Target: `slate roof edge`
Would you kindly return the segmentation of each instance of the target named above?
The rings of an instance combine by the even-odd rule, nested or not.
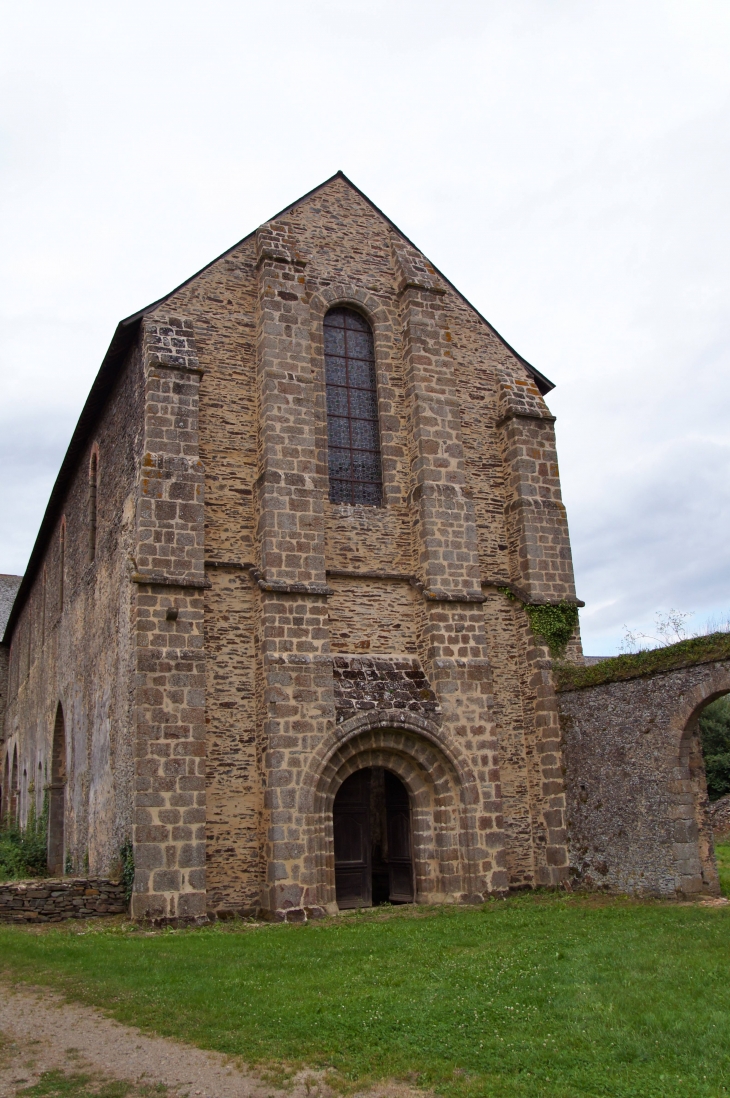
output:
[[[56,479],[23,577],[6,624],[2,644],[9,645],[15,625],[26,601],[62,507],[78,460],[89,439],[92,429],[118,378],[118,371],[135,341],[142,319],[207,270],[255,235],[256,228],[163,296],[119,322],[84,405]],[[266,224],[284,215],[336,179],[342,179],[407,243],[420,252],[417,247],[379,207],[340,170],[268,219]],[[507,349],[533,376],[542,395],[552,390],[555,385],[519,354],[434,264],[434,270],[467,306],[472,309]]]

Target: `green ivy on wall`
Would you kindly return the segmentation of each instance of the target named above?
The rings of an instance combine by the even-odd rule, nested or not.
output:
[[[565,654],[566,648],[578,622],[578,607],[563,601],[553,605],[524,605],[534,635],[543,638],[547,645],[551,655],[555,659],[561,659]]]
[[[134,853],[132,841],[128,839],[125,841],[120,850],[121,870],[121,876],[125,891],[125,898],[129,904],[132,894],[135,874]]]

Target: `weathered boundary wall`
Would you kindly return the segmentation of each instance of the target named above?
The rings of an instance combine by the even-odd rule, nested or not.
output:
[[[711,825],[715,839],[726,838],[730,833],[730,793],[711,804],[709,809]]]
[[[580,671],[557,672],[558,701],[564,745],[571,868],[572,879],[586,887],[639,895],[676,897],[719,892],[704,766],[698,728],[699,715],[705,706],[730,690],[730,659],[648,671],[638,658],[632,675],[631,657],[623,657],[587,670],[582,680]],[[704,638],[686,644],[686,662],[702,659]],[[665,665],[676,661],[680,645],[666,650]],[[610,682],[612,670],[621,679]],[[730,639],[720,645],[730,651]]]
[[[128,908],[125,896],[124,883],[94,877],[33,880],[8,882],[0,885],[0,920],[16,922],[47,922],[124,913]]]

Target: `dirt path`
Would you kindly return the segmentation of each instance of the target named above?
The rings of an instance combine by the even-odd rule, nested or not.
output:
[[[301,1072],[285,1090],[275,1087],[218,1053],[205,1051],[167,1038],[146,1036],[136,1029],[111,1020],[93,1008],[66,1002],[61,996],[44,989],[1,984],[0,989],[0,1033],[5,1038],[0,1048],[0,1098],[14,1098],[19,1092],[36,1084],[44,1072],[61,1071],[67,1075],[88,1074],[93,1081],[75,1091],[81,1096],[95,1091],[104,1081],[115,1080],[129,1083],[129,1098],[155,1090],[155,1094],[196,1098],[328,1098],[334,1094],[318,1072]],[[368,1098],[423,1098],[423,1093],[398,1085],[387,1085],[368,1092]]]

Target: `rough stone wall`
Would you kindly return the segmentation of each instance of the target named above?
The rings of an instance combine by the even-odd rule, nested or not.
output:
[[[720,838],[725,839],[730,832],[730,794],[722,797],[715,802],[709,805],[709,812],[710,822],[713,832],[715,838]]]
[[[730,690],[730,663],[703,664],[558,694],[567,773],[568,811],[572,876],[582,885],[642,895],[681,896],[704,892],[719,893],[698,724],[699,715],[706,704]]]
[[[123,883],[103,878],[92,877],[35,880],[0,884],[0,921],[31,923],[55,922],[71,918],[83,918],[124,913],[127,909]]]
[[[333,594],[328,598],[328,610],[331,648],[333,652],[372,654],[418,654],[418,637],[416,625],[416,611],[420,595],[406,576],[402,579],[379,579],[375,573],[370,578],[338,577],[328,570],[328,582]]]
[[[134,552],[135,502],[139,449],[141,362],[132,352],[81,457],[43,561],[13,633],[10,649],[9,702],[5,720],[6,751],[19,751],[19,812],[24,824],[32,803],[41,812],[45,785],[50,781],[52,736],[58,705],[62,707],[66,733],[65,862],[72,870],[106,874],[116,862],[121,844],[132,834],[133,727],[130,559]],[[94,559],[90,559],[89,524],[89,468],[92,449],[98,448],[97,532]],[[64,535],[62,570],[61,531]]]
[[[105,915],[122,915],[127,908],[123,884],[104,877],[48,877],[38,881],[13,881],[0,885],[0,920],[4,922],[58,922],[64,919],[89,919]]]
[[[333,660],[335,705],[338,723],[351,718],[357,714],[383,710],[403,710],[428,717],[440,714],[440,705],[418,659],[335,655]]]

